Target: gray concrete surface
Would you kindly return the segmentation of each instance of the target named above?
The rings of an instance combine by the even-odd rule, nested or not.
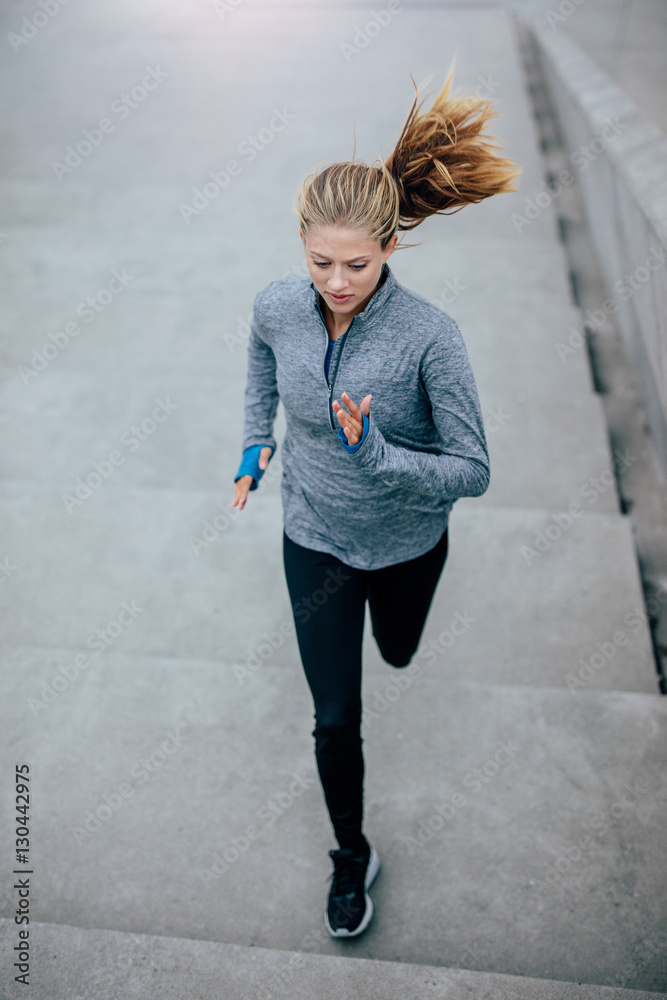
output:
[[[659,992],[667,984],[661,832],[664,827],[664,706],[657,689],[631,533],[611,488],[588,503],[581,490],[606,472],[614,458],[583,351],[561,363],[555,346],[581,318],[569,298],[566,260],[552,209],[518,232],[511,217],[545,180],[511,20],[500,6],[409,6],[348,63],[341,52],[368,13],[352,6],[241,3],[221,19],[212,5],[143,0],[130,9],[96,4],[64,8],[0,69],[3,142],[0,146],[4,314],[1,323],[3,462],[0,505],[10,569],[2,589],[3,775],[20,759],[30,760],[34,784],[34,984],[51,997],[177,993],[198,961],[191,995],[253,995],[252,975],[270,978],[301,952],[316,951],[280,991],[323,996],[339,984],[367,995],[421,995],[426,974],[436,996],[613,997],[613,987]],[[373,924],[359,941],[332,942],[321,920],[334,844],[312,757],[312,705],[292,633],[240,684],[238,667],[290,618],[281,565],[280,456],[242,514],[229,518],[232,479],[240,458],[246,322],[255,293],[272,279],[304,268],[291,202],[300,177],[331,160],[350,158],[355,114],[358,157],[370,161],[391,148],[414,96],[409,74],[437,89],[455,53],[460,90],[489,85],[500,116],[494,131],[524,170],[521,191],[425,224],[405,239],[425,243],[391,258],[399,280],[435,301],[455,278],[466,288],[444,307],[460,322],[478,380],[492,456],[492,486],[485,497],[455,505],[449,559],[427,625],[421,675],[403,690],[366,633],[364,695],[368,830],[383,858]],[[187,224],[178,211],[250,134],[266,126],[278,107],[294,117],[230,185]],[[57,181],[51,165],[143,77],[149,65],[169,74],[72,173]],[[26,379],[19,369],[123,268],[131,280],[43,369]],[[105,652],[75,675],[68,667],[98,629],[109,629],[124,602],[136,610]],[[123,463],[79,504],[68,510],[62,495],[123,443]],[[585,509],[542,554],[528,560],[521,550],[577,501]],[[134,449],[121,438],[168,396],[178,406]],[[411,854],[409,840],[458,792],[456,814]],[[238,855],[217,878],[206,875],[233,840]],[[9,921],[15,905],[10,881],[2,881],[0,913]],[[454,643],[448,630],[457,613],[477,619]],[[6,32],[32,10],[23,3],[4,12]],[[522,748],[501,765],[493,758],[512,738]],[[197,555],[191,542],[227,511]],[[476,793],[466,776],[485,766],[487,779]],[[259,831],[243,848],[249,823]]]
[[[282,571],[282,527],[278,481],[274,479],[251,497],[252,507],[232,517],[217,493],[156,488],[114,488],[107,482],[80,507],[67,515],[58,492],[22,480],[4,484],[0,507],[13,532],[8,554],[18,568],[4,592],[3,641],[7,646],[89,648],[96,632],[114,622],[123,604],[135,602],[134,617],[106,639],[107,647],[117,651],[243,663],[262,645],[264,632],[274,633],[294,623]],[[589,682],[595,687],[657,693],[657,682],[630,533],[624,519],[598,513],[580,495],[578,516],[563,508],[490,507],[462,500],[454,510],[447,571],[439,585],[418,653],[421,660],[457,611],[475,619],[443,659],[442,670],[505,682],[563,686],[569,672],[598,654],[596,643],[608,644],[619,631],[617,650]],[[299,659],[293,629],[271,657],[271,663],[290,666]],[[381,662],[368,625],[366,649],[369,670]],[[65,586],[62,579],[73,551],[78,560]],[[25,697],[39,694],[34,683]]]
[[[45,708],[36,709],[40,740],[24,733],[20,717],[5,733],[16,759],[31,758],[36,834],[32,857],[37,885],[32,913],[38,920],[295,950],[321,923],[318,952],[447,966],[607,985],[659,929],[665,876],[661,860],[666,801],[663,760],[667,703],[654,695],[593,691],[584,685],[574,691],[469,681],[425,668],[411,676],[389,668],[365,674],[366,829],[384,864],[373,893],[378,910],[368,933],[351,943],[330,940],[321,921],[330,865],[325,848],[332,836],[311,754],[312,705],[297,663],[283,670],[266,663],[240,684],[232,665],[111,654],[83,672]],[[17,706],[27,683],[53,682],[54,660],[35,650],[15,662],[7,698]],[[638,964],[628,985],[657,989],[667,961],[663,946]],[[3,899],[2,914],[10,913],[11,891]]]
[[[562,33],[570,37],[598,62],[602,67],[642,110],[645,115],[664,131],[667,131],[667,108],[664,97],[667,86],[667,64],[665,60],[665,51],[667,47],[667,10],[661,0],[588,0],[584,3],[560,4],[550,0],[503,0],[507,7],[527,16],[533,17],[555,34]]]
[[[628,514],[632,527],[661,678],[661,691],[667,693],[667,494],[664,421],[659,392],[665,352],[661,300],[664,296],[662,269],[656,259],[667,240],[664,211],[666,138],[591,59],[569,41],[545,31],[534,19],[522,32],[522,51],[548,173],[555,178],[570,164],[572,150],[589,142],[601,121],[595,109],[624,123],[625,131],[621,145],[610,144],[603,157],[580,175],[580,181],[558,193],[558,213],[576,304],[589,319],[586,338],[596,390],[602,403],[614,453],[633,457],[615,468],[622,510]],[[643,277],[647,254],[653,271],[649,288],[622,289],[635,272]],[[612,302],[621,291],[626,302],[619,311]],[[643,247],[636,242],[638,232],[648,239]]]
[[[477,1000],[652,1000],[658,993],[531,979],[412,964],[329,957],[305,953],[292,953],[213,942],[196,941],[39,923],[36,927],[39,939],[37,954],[38,972],[30,995],[37,1000],[53,1000],[54,996],[91,1000],[112,1000],[121,994],[126,1000],[155,995],[167,1000],[257,1000],[270,997],[274,1000],[354,1000],[361,996],[366,1000],[468,1000],[472,995]],[[12,943],[11,924],[0,919],[0,941]],[[94,966],[89,963],[90,954],[97,956]]]
[[[602,141],[603,151],[595,147],[585,169],[576,168],[577,182],[608,295],[615,301],[614,321],[622,335],[628,357],[636,374],[656,454],[667,484],[667,380],[664,374],[667,364],[667,327],[664,316],[667,299],[667,281],[664,276],[664,253],[667,242],[667,138],[584,52],[564,36],[557,36],[531,23],[531,35],[563,144],[563,160],[567,149],[579,151]],[[643,284],[631,278],[632,274],[641,276]],[[609,132],[610,122],[619,123]]]

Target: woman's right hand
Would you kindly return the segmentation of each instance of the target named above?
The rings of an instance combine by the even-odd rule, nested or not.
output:
[[[236,480],[235,485],[235,496],[231,506],[236,507],[240,510],[244,508],[253,480],[252,475],[245,475]],[[269,461],[272,455],[273,451],[272,447],[266,446],[261,449],[259,460],[259,467],[264,470],[268,467]]]

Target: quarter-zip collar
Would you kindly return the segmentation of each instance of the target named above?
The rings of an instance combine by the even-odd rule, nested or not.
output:
[[[373,295],[363,311],[353,317],[357,324],[373,319],[383,310],[389,298],[397,285],[397,281],[389,265],[385,261],[380,276],[380,286]],[[310,286],[312,293],[312,305],[321,311],[320,302],[320,295],[312,280]]]

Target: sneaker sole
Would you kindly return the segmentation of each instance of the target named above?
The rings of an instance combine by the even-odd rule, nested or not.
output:
[[[379,872],[381,866],[378,854],[371,844],[371,853],[364,883],[366,908],[363,919],[357,928],[352,931],[343,928],[335,930],[330,926],[327,909],[324,914],[325,924],[329,933],[333,937],[350,937],[359,935],[368,927],[373,915],[373,903],[367,891],[373,883]]]

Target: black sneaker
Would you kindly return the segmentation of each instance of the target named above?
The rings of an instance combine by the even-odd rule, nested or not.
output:
[[[330,934],[335,937],[344,937],[355,936],[363,932],[369,924],[373,914],[373,903],[367,891],[380,870],[380,861],[374,847],[369,844],[369,853],[359,854],[348,848],[328,851],[334,863],[334,869],[325,917],[325,924]]]

